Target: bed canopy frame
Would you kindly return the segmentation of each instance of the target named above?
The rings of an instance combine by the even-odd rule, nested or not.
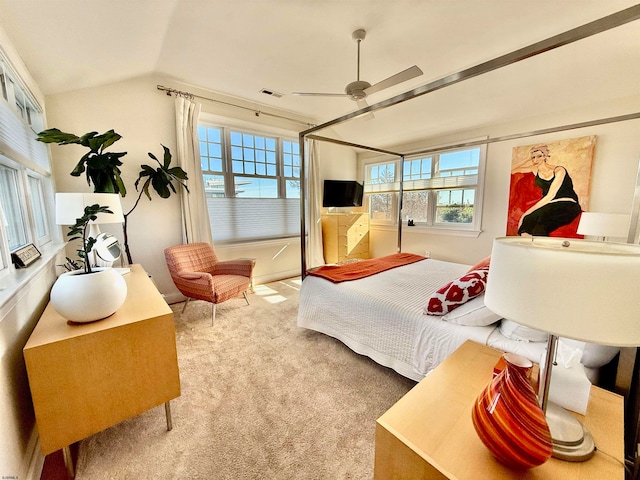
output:
[[[521,61],[640,19],[640,4],[620,11],[517,50],[444,77],[403,93],[310,128],[299,133],[301,156],[301,206],[300,210],[301,226],[301,273],[303,279],[307,272],[307,220],[306,201],[307,183],[306,168],[308,161],[308,140],[322,141],[378,153],[399,157],[401,172],[405,157],[430,153],[450,148],[459,148],[499,142],[610,123],[632,120],[640,118],[640,112],[558,126],[527,132],[496,137],[474,141],[449,144],[427,149],[404,152],[353,143],[319,135],[316,132],[347,122],[360,116],[397,105],[458,83]],[[632,205],[631,220],[627,242],[637,242],[638,218],[640,214],[640,167],[636,181],[636,186]],[[402,231],[401,211],[402,207],[403,182],[401,174],[399,182],[399,194],[397,252],[401,251]]]

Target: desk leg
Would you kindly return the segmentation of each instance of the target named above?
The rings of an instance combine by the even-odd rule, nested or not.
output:
[[[71,452],[69,446],[64,446],[62,450],[64,462],[66,468],[70,479],[75,479],[75,469]]]
[[[173,427],[172,424],[172,419],[171,414],[170,403],[168,400],[165,404],[165,408],[167,427],[167,431],[171,431]]]

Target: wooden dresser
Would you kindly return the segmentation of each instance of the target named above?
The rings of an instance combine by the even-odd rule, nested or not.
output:
[[[181,395],[173,315],[172,311],[140,265],[131,265],[131,272],[124,276],[128,290],[125,302],[116,313],[102,320],[81,324],[72,324],[55,311],[49,303],[23,349],[39,434],[41,451],[46,455],[62,448],[70,477],[74,475],[68,445],[164,403],[168,430],[171,428],[169,401]]]
[[[369,259],[369,213],[328,213],[322,215],[322,225],[324,257],[326,263],[338,263],[346,260],[355,259]]]

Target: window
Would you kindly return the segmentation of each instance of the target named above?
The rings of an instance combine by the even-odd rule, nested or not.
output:
[[[4,219],[4,225],[10,251],[13,251],[27,244],[27,230],[24,212],[20,199],[25,197],[20,193],[20,184],[17,170],[0,164],[0,201],[3,205]]]
[[[200,124],[198,130],[203,180],[213,237],[217,242],[233,242],[285,237],[299,235],[300,223],[299,205],[300,191],[300,150],[298,141],[280,136],[247,131],[239,129],[212,125]]]
[[[28,175],[28,182],[31,211],[33,215],[34,232],[39,244],[47,243],[50,239],[50,233],[47,219],[48,217],[46,207],[42,178],[32,173]]]
[[[480,227],[482,186],[481,172],[483,172],[486,146],[466,149],[438,152],[429,155],[405,158],[402,167],[402,182],[403,192],[401,218],[405,221],[412,220],[417,227],[478,231]],[[365,192],[372,223],[389,224],[396,224],[398,216],[400,181],[400,160],[389,162],[365,165]]]
[[[43,129],[43,118],[41,109],[5,58],[0,53],[0,153],[0,232],[0,276],[10,273],[10,253],[29,243],[33,243],[40,247],[51,241],[50,216],[46,206],[52,203],[53,197],[48,154],[45,145],[35,140],[37,132]]]

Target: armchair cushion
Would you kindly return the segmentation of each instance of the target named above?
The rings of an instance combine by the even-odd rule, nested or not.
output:
[[[251,277],[254,264],[254,260],[250,259],[234,259],[236,260],[221,261],[217,262],[211,272],[214,275],[239,275],[249,277]]]

